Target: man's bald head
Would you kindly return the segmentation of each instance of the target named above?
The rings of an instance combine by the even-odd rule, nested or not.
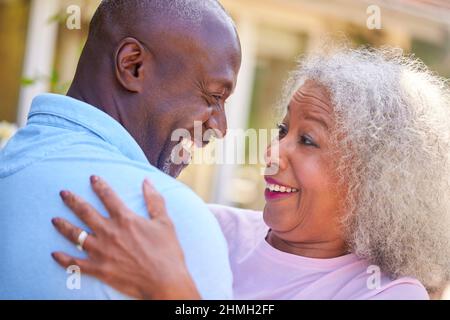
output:
[[[142,13],[146,15],[157,14],[165,14],[174,18],[188,20],[186,21],[197,22],[202,19],[202,12],[206,10],[217,10],[227,15],[222,5],[216,0],[102,0],[96,12],[97,17],[110,17],[115,18],[114,15],[125,15]]]
[[[90,28],[90,37],[97,38],[105,38],[109,33],[113,33],[111,38],[118,38],[139,32],[138,28],[141,26],[141,22],[145,21],[144,29],[148,31],[152,28],[167,28],[175,24],[190,28],[200,27],[206,14],[213,14],[219,19],[226,20],[233,25],[233,20],[217,0],[102,0],[91,21]]]

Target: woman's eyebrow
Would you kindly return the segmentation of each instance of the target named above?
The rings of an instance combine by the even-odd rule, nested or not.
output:
[[[316,122],[323,126],[326,130],[329,130],[329,127],[327,123],[323,118],[323,117],[309,113],[310,114],[306,114],[304,118],[306,120],[311,120]]]
[[[320,98],[316,95],[309,94],[303,93],[301,90],[297,92],[301,97],[306,98],[312,99],[320,103],[315,103],[316,106],[322,109],[328,113],[331,112],[322,106],[323,105],[329,107],[327,101]]]
[[[326,130],[329,130],[329,127],[327,123],[322,116],[318,115],[315,115],[311,113],[309,113],[305,115],[305,119],[315,121],[322,125]],[[289,113],[290,109],[290,103],[287,107],[287,110]]]

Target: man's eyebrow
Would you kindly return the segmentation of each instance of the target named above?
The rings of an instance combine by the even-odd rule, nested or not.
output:
[[[219,85],[225,88],[228,93],[230,93],[233,91],[234,87],[234,86],[233,82],[228,79],[224,78],[220,79],[216,79],[210,82],[212,83],[210,84]]]

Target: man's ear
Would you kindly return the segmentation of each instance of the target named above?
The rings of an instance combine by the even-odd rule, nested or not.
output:
[[[133,92],[142,92],[144,88],[144,82],[146,66],[144,63],[149,63],[149,58],[150,52],[136,39],[129,37],[124,39],[120,42],[115,55],[115,69],[116,77],[120,84],[127,90]]]

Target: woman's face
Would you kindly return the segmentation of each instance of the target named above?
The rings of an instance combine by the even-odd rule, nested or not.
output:
[[[279,139],[268,148],[267,157],[268,166],[278,166],[277,174],[271,175],[265,175],[267,186],[265,191],[266,203],[264,210],[264,220],[271,229],[271,234],[285,242],[314,244],[328,241],[338,246],[345,246],[339,226],[339,219],[342,211],[343,193],[337,186],[335,163],[336,152],[332,157],[330,132],[334,125],[335,120],[332,105],[326,88],[313,81],[309,80],[295,93],[289,104],[286,115],[279,127]],[[279,157],[275,151],[275,147],[279,148]]]

